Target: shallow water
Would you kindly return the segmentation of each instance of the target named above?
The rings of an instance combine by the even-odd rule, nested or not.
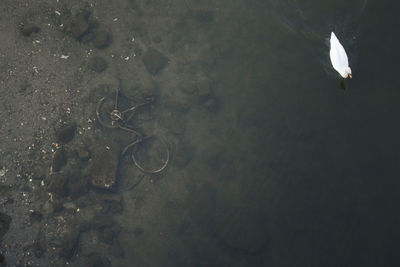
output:
[[[168,172],[162,179],[163,188],[149,196],[149,202],[168,201],[161,214],[145,216],[153,225],[154,234],[133,242],[125,241],[126,250],[138,251],[129,260],[157,266],[165,259],[164,266],[389,266],[395,262],[395,241],[400,233],[397,226],[400,218],[395,209],[395,204],[399,199],[399,184],[397,176],[399,154],[397,149],[399,128],[396,123],[398,110],[397,100],[400,96],[396,74],[396,35],[390,34],[388,29],[396,21],[395,15],[383,5],[369,1],[343,7],[336,2],[320,4],[312,0],[301,6],[295,1],[274,1],[266,3],[255,1],[236,2],[231,6],[221,1],[197,8],[209,11],[212,15],[205,34],[211,48],[208,52],[215,55],[214,64],[208,65],[204,71],[219,104],[218,110],[209,111],[193,107],[187,115],[188,124],[184,137],[194,149],[191,162],[180,172]],[[331,71],[324,40],[332,30],[339,32],[348,51],[355,78],[345,81],[345,91],[341,87],[339,78]],[[195,1],[187,1],[192,12],[196,12]],[[148,258],[148,253],[158,255],[158,259]],[[141,217],[125,214],[136,219]]]
[[[399,154],[397,149],[399,128],[395,122],[399,111],[397,101],[399,95],[396,73],[396,37],[387,30],[396,20],[394,14],[381,4],[370,1],[367,6],[354,7],[357,20],[348,24],[336,18],[352,7],[336,10],[329,17],[324,14],[336,3],[320,5],[312,1],[296,10],[286,10],[292,7],[281,1],[279,6],[270,3],[265,5],[249,1],[240,12],[231,11],[231,21],[224,21],[215,25],[217,31],[233,31],[230,54],[218,59],[215,66],[215,92],[222,103],[221,108],[213,118],[188,117],[196,121],[187,137],[194,142],[221,146],[222,155],[218,154],[207,174],[212,176],[201,185],[207,188],[190,196],[194,204],[189,209],[206,221],[197,226],[205,234],[201,257],[193,261],[199,265],[284,266],[393,266],[395,260],[395,238],[400,233],[398,229],[399,217],[394,208],[399,196],[399,184],[397,176]],[[346,90],[341,90],[339,79],[323,70],[330,64],[313,49],[325,50],[324,39],[336,27],[343,36],[344,43],[349,45],[350,63],[354,63],[354,79],[345,81]],[[286,15],[288,11],[297,14],[301,11],[301,16],[293,18]]]
[[[0,29],[9,39],[3,40],[2,57],[8,61],[1,66],[6,70],[2,100],[4,104],[2,126],[2,186],[9,185],[22,196],[3,202],[1,211],[12,216],[11,230],[4,237],[0,251],[10,265],[15,264],[89,266],[88,259],[100,265],[131,266],[398,266],[399,215],[396,204],[400,201],[399,163],[400,129],[398,122],[400,92],[397,71],[399,48],[397,4],[392,1],[319,1],[271,0],[200,1],[192,0],[173,1],[97,0],[86,5],[80,1],[35,4],[27,15],[22,0],[3,4],[5,14],[19,14],[3,20]],[[158,167],[170,156],[167,168],[158,174],[144,173],[126,156],[105,165],[119,165],[115,188],[99,190],[90,186],[90,155],[102,150],[100,157],[118,158],[118,153],[108,153],[132,142],[133,135],[116,129],[106,129],[96,121],[96,104],[105,95],[111,95],[108,106],[113,108],[113,94],[118,87],[126,98],[119,103],[127,108],[151,95],[155,101],[136,112],[131,126],[146,136],[163,137],[134,147],[138,163]],[[48,171],[56,145],[52,131],[62,121],[77,123],[77,133],[64,146],[68,163],[60,168],[59,177],[69,180],[68,189],[50,183],[54,177]],[[111,43],[105,47],[94,47],[92,39],[80,40],[61,27],[82,10],[89,11],[96,27],[111,33]],[[348,52],[354,79],[342,81],[330,66],[326,40],[334,30]],[[164,57],[159,72],[144,64],[144,54],[154,48]],[[40,31],[24,37],[16,28],[26,16],[40,27]],[[95,55],[107,63],[99,72],[87,66]],[[43,248],[34,242],[43,239]],[[40,138],[35,148],[33,136]],[[31,210],[37,211],[38,217],[32,216]],[[22,87],[16,95],[12,89]],[[17,112],[19,121],[11,116]]]

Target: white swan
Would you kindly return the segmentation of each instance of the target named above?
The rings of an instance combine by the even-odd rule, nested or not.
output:
[[[346,54],[345,50],[334,33],[332,32],[331,31],[330,46],[330,57],[333,68],[344,78],[348,78],[346,77],[352,78],[352,72],[350,67],[349,67],[347,54]]]

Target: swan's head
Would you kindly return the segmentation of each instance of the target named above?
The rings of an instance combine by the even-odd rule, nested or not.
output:
[[[352,72],[350,67],[346,67],[345,70],[344,76],[343,77],[345,78],[350,77],[348,78],[352,78]]]

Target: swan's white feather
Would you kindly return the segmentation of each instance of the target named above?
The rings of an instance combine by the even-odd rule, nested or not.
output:
[[[345,50],[334,33],[332,31],[330,41],[330,57],[333,68],[344,78],[347,78],[349,74],[347,70],[345,69],[349,69],[348,58]]]

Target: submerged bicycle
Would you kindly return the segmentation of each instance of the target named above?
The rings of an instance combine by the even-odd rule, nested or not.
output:
[[[99,100],[96,107],[96,116],[98,121],[103,127],[111,129],[120,129],[135,135],[135,139],[123,149],[121,154],[122,158],[130,149],[132,151],[131,158],[135,166],[145,173],[153,174],[162,172],[168,165],[170,156],[168,147],[165,141],[159,135],[153,135],[145,136],[137,131],[130,123],[134,117],[135,111],[139,108],[153,103],[155,99],[154,96],[148,96],[144,98],[143,102],[123,108],[120,102],[120,90],[116,88],[114,100],[109,99],[111,98],[104,97]],[[144,166],[143,163],[139,163],[138,157],[136,154],[138,146],[147,142],[152,139],[156,139],[163,145],[165,152],[165,157],[157,168],[149,168]]]

